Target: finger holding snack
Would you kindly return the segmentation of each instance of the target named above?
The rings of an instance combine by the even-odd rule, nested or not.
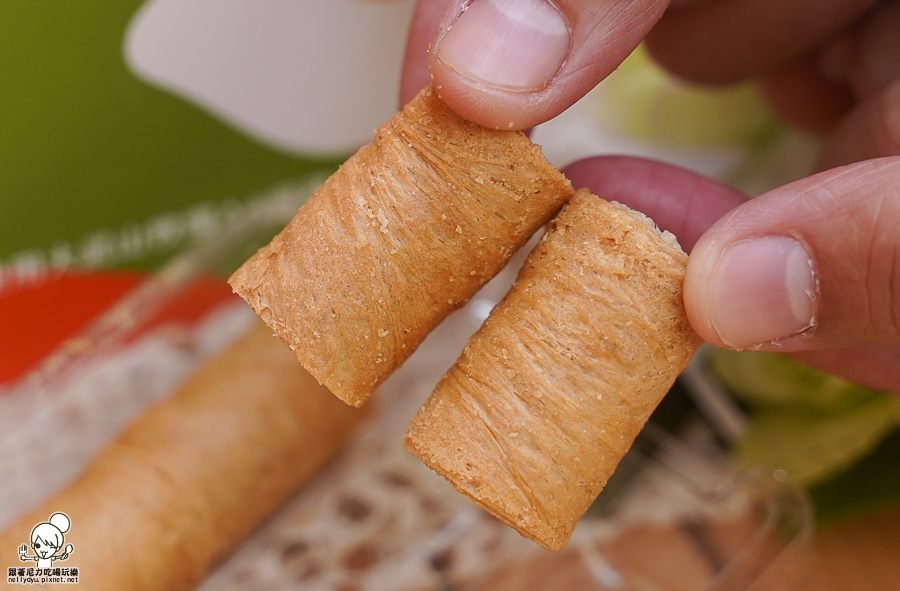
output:
[[[845,0],[773,2],[743,0],[673,1],[669,5],[621,3],[603,13],[598,2],[554,2],[569,39],[563,64],[548,76],[549,67],[539,71],[513,41],[524,24],[511,25],[513,9],[495,0],[474,0],[464,12],[456,3],[422,0],[413,22],[403,78],[403,93],[409,94],[430,72],[450,107],[487,125],[524,127],[548,120],[572,104],[616,65],[645,35],[652,56],[678,76],[708,84],[724,84],[754,77],[775,110],[793,125],[825,135],[819,167],[824,170],[866,160],[900,155],[900,59],[898,51],[900,3]],[[731,197],[719,199],[717,190],[703,197],[709,186],[698,181],[700,193],[688,194],[681,183],[671,183],[666,198],[665,181],[656,185],[652,198],[627,191],[615,198],[647,213],[665,227],[669,219],[692,235],[676,234],[689,246],[712,222],[710,210],[721,216],[733,207],[742,208],[717,225],[690,262],[685,297],[693,326],[707,341],[731,348],[757,347],[789,351],[810,364],[877,388],[900,391],[900,353],[896,327],[896,254],[900,246],[894,212],[900,199],[888,179],[897,178],[893,159],[867,165],[847,167],[780,188],[762,200],[743,204]],[[652,162],[611,174],[609,161],[591,159],[567,169],[575,187],[587,186],[602,196],[606,194],[588,180],[613,175],[618,185],[665,177],[669,168]],[[760,312],[754,334],[728,334],[726,325],[752,309]],[[491,83],[487,72],[520,71],[529,84]],[[712,271],[740,276],[744,267],[754,273],[743,278],[759,289],[726,289],[729,279]],[[782,285],[775,291],[761,288],[793,271],[796,298]],[[621,29],[614,36],[581,36],[582,27],[605,32],[612,22]],[[454,40],[489,26],[493,35],[471,36],[463,51]],[[744,242],[752,228],[753,237],[773,237],[761,242]],[[568,75],[572,64],[584,66],[577,76]],[[867,329],[862,318],[868,309],[874,313]],[[855,255],[859,274],[848,270]],[[771,307],[773,297],[784,305]]]
[[[584,95],[615,69],[640,42],[661,16],[667,4],[666,0],[628,0],[613,2],[598,2],[594,0],[477,0],[473,2],[457,0],[420,0],[413,16],[401,82],[400,103],[407,102],[432,79],[442,99],[455,111],[471,121],[495,129],[525,129],[555,117]]]
[[[898,307],[896,273],[890,270],[900,248],[898,201],[895,186],[900,170],[899,158],[883,158],[821,173],[769,192],[749,201],[736,190],[672,166],[634,158],[598,157],[573,164],[564,170],[573,183],[646,212],[664,228],[676,234],[690,256],[685,287],[685,305],[693,326],[704,339],[720,347],[784,351],[808,363],[876,389],[900,392],[900,343],[893,318]]]

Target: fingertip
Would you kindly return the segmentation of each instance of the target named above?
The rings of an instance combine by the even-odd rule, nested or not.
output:
[[[538,91],[546,87],[557,73],[568,55],[571,44],[571,31],[568,19],[556,5],[546,0],[479,0],[464,7],[454,21],[439,33],[433,47],[433,53],[438,62],[477,83],[514,92],[527,92]]]
[[[515,93],[491,87],[468,79],[435,59],[431,59],[431,81],[440,98],[456,113],[470,121],[492,129],[516,131],[528,129],[549,119],[547,104],[539,94]]]
[[[734,349],[754,348],[800,334],[814,326],[818,291],[816,271],[812,255],[802,241],[792,236],[774,234],[715,245],[708,249],[702,241],[689,262],[685,282],[685,305],[690,323],[704,339],[716,345]]]
[[[558,115],[582,97],[621,63],[660,17],[667,0],[624,0],[613,4],[583,0],[476,0],[470,3],[453,2],[432,29],[428,59],[432,82],[443,100],[455,111],[471,121],[496,129],[522,130],[542,123]],[[423,81],[420,74],[409,74],[410,88],[419,87]],[[417,35],[416,52],[424,45]],[[413,92],[404,90],[407,97]]]
[[[684,292],[685,306],[690,322],[699,335],[712,344],[732,348],[790,352],[813,349],[900,343],[900,323],[896,323],[899,247],[896,230],[900,216],[900,203],[896,191],[896,175],[900,167],[900,158],[884,158],[830,170],[775,189],[744,204],[719,220],[697,241],[687,266]]]
[[[452,6],[444,16],[431,45],[430,68],[434,85],[442,99],[460,115],[479,124],[498,129],[524,129],[540,122],[543,101],[536,100],[550,85],[568,56],[571,45],[571,29],[568,19],[556,5],[546,0],[478,0],[462,7]]]

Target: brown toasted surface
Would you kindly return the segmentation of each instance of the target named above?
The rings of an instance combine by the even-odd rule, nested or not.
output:
[[[73,544],[72,557],[58,566],[79,567],[80,587],[96,590],[144,590],[175,591],[193,588],[216,560],[246,534],[335,453],[366,413],[341,403],[302,369],[289,351],[262,323],[186,381],[173,395],[148,411],[102,452],[73,483],[15,522],[0,538],[0,542],[12,549],[29,542],[31,528],[59,510],[71,517],[71,529],[65,540]]]
[[[306,369],[346,403],[357,405],[415,350],[428,333],[449,313],[464,303],[505,264],[511,254],[554,214],[572,192],[570,184],[522,133],[490,130],[461,119],[427,89],[378,131],[374,141],[355,154],[308,200],[285,230],[237,271],[230,281],[233,287],[293,351]]]
[[[654,227],[628,210],[580,190],[552,223],[550,230],[526,262],[514,286],[469,344],[411,424],[406,446],[460,490],[525,535],[552,550],[563,547],[575,524],[597,495],[657,404],[700,344],[684,314],[681,291],[687,255],[665,241]]]

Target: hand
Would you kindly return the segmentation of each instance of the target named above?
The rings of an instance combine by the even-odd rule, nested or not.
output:
[[[709,228],[696,216],[689,217],[694,233],[707,230],[692,253],[685,288],[685,302],[693,327],[708,341],[719,346],[791,352],[806,362],[873,387],[900,392],[900,188],[900,4],[895,0],[878,3],[871,0],[676,0],[647,38],[648,47],[658,61],[680,77],[711,85],[756,77],[774,109],[794,125],[826,135],[818,167],[825,172],[775,190],[742,205]],[[647,214],[665,217],[665,213],[650,207]],[[670,197],[684,201],[672,184]]]
[[[576,186],[585,186],[607,199],[619,201],[648,214],[664,229],[672,231],[691,255],[685,283],[685,306],[693,328],[707,341],[719,347],[788,352],[810,364],[868,386],[900,393],[900,157],[881,158],[827,171],[768,192],[749,201],[737,191],[687,171],[656,162],[624,157],[598,157],[577,162],[563,170]]]
[[[586,186],[604,198],[621,201],[652,216],[662,228],[672,230],[691,254],[685,285],[685,305],[692,325],[703,338],[716,346],[788,352],[814,365],[873,387],[900,392],[900,33],[900,0],[877,3],[872,0],[675,0],[657,26],[667,3],[653,0],[559,0],[556,9],[537,0],[477,0],[461,15],[460,1],[421,0],[413,20],[401,91],[405,101],[427,82],[429,70],[442,97],[458,113],[483,125],[520,130],[546,121],[567,108],[616,67],[644,37],[657,60],[680,76],[705,83],[725,83],[757,77],[776,110],[793,123],[828,135],[819,173],[748,201],[735,190],[668,165],[627,158],[592,158],[564,169],[575,186]],[[512,8],[530,7],[515,25],[500,17]]]

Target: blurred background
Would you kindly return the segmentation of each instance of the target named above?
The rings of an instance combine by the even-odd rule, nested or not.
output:
[[[238,219],[298,208],[312,187],[362,144],[397,108],[396,90],[413,0],[54,0],[9,0],[0,4],[0,396],[10,392],[67,338],[77,334],[176,255],[223,232]],[[898,573],[878,557],[900,551],[900,404],[894,396],[866,390],[776,356],[713,351],[703,369],[740,421],[723,442],[732,461],[743,466],[764,466],[795,483],[808,496],[821,533],[821,547],[848,569],[841,575],[819,576],[818,588],[875,588]],[[669,161],[735,185],[752,196],[809,173],[818,140],[779,124],[750,85],[719,89],[688,87],[655,67],[640,48],[610,78],[559,118],[535,129],[533,137],[553,163],[562,166],[584,156],[606,153],[635,154]],[[194,290],[189,301],[166,314],[188,320],[212,303],[231,299],[230,291],[220,279]],[[853,573],[862,564],[867,574]]]

